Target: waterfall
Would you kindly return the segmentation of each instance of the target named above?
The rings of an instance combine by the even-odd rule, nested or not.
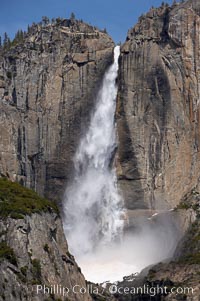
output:
[[[78,263],[87,279],[95,283],[107,280],[112,281],[122,280],[123,276],[138,272],[150,265],[172,256],[177,239],[176,229],[169,218],[163,217],[156,222],[155,220],[150,221],[143,218],[137,220],[137,224],[132,231],[123,231],[124,227],[124,215],[123,202],[118,191],[115,170],[111,165],[116,147],[116,135],[114,119],[117,90],[116,81],[118,70],[118,59],[120,51],[119,45],[114,49],[114,62],[105,74],[103,79],[102,86],[96,98],[96,104],[94,112],[91,117],[89,128],[80,142],[75,155],[74,160],[75,175],[66,190],[63,205],[63,222],[65,234],[68,242],[70,251],[74,254]]]
[[[116,146],[116,136],[114,119],[116,102],[117,90],[116,80],[118,72],[118,60],[120,52],[120,47],[116,46],[114,50],[114,62],[104,75],[103,82],[96,99],[96,105],[94,113],[91,119],[89,127],[85,135],[81,140],[75,155],[74,160],[75,173],[73,181],[67,188],[65,194],[63,207],[64,211],[64,217],[63,221],[65,233],[69,244],[70,249],[77,257],[87,253],[91,252],[101,245],[105,245],[112,241],[118,239],[123,229],[123,203],[117,188],[115,169],[110,166],[111,162]]]

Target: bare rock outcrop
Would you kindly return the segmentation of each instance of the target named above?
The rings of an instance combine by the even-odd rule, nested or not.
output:
[[[177,300],[198,301],[200,293],[199,277],[200,257],[200,237],[199,233],[200,219],[200,208],[199,169],[200,159],[199,155],[200,139],[200,109],[199,105],[200,95],[199,88],[200,80],[199,47],[200,25],[200,2],[196,0],[189,0],[173,4],[170,8],[166,3],[157,9],[152,8],[146,15],[141,16],[137,25],[128,32],[127,40],[122,47],[120,62],[119,87],[116,116],[118,129],[119,145],[116,157],[116,162],[119,182],[130,217],[140,215],[147,218],[148,214],[156,212],[158,218],[167,212],[177,223],[182,230],[183,237],[178,244],[173,258],[146,269],[135,282],[125,281],[121,286],[136,287],[145,285],[152,289],[152,294],[146,293],[117,295],[118,300],[152,300],[159,301],[164,300],[173,301]],[[155,289],[167,286],[167,293],[160,293]],[[168,209],[176,208],[172,211]]]
[[[11,301],[25,300],[36,301],[43,301],[47,300],[52,301],[62,300],[83,301],[92,301],[86,282],[74,258],[69,252],[57,206],[51,201],[41,198],[34,192],[16,183],[0,178],[0,279],[0,301]]]
[[[0,170],[2,174],[7,175],[13,180],[19,181],[24,185],[35,190],[41,195],[45,195],[52,199],[60,199],[65,186],[71,177],[73,164],[72,159],[80,137],[86,130],[91,111],[94,107],[94,96],[101,82],[102,76],[112,61],[114,44],[111,38],[105,33],[98,30],[94,27],[77,20],[58,20],[53,24],[36,24],[29,28],[29,32],[25,35],[24,40],[0,53]]]
[[[170,7],[166,4],[157,9],[152,9],[145,15],[141,16],[137,25],[128,32],[127,39],[121,50],[118,99],[116,111],[119,140],[117,166],[119,182],[125,199],[127,209],[148,209],[163,210],[174,208],[186,194],[198,185],[200,162],[199,150],[200,142],[200,113],[199,104],[200,94],[199,89],[200,83],[199,58],[200,15],[199,0],[190,0],[183,3],[178,3]]]

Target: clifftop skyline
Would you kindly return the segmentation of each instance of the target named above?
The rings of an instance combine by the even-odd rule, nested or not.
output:
[[[86,22],[99,27],[101,29],[106,28],[108,32],[112,37],[116,43],[125,41],[128,29],[136,23],[140,15],[147,12],[152,6],[159,7],[163,0],[141,0],[136,3],[134,1],[128,0],[123,1],[119,0],[112,2],[113,1],[99,0],[95,1],[89,0],[84,1],[78,0],[73,1],[69,0],[45,0],[41,1],[37,0],[32,0],[28,1],[22,0],[16,2],[15,0],[7,1],[3,0],[2,3],[0,13],[0,36],[3,36],[6,31],[12,40],[18,29],[26,30],[29,23],[30,26],[33,22],[38,23],[42,18],[42,16],[46,16],[50,18],[55,18],[60,17],[65,18],[69,18],[71,13],[73,12],[77,19],[82,19]],[[163,2],[171,4],[174,0],[167,0]]]

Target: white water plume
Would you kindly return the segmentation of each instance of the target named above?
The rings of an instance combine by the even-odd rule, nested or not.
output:
[[[87,280],[97,282],[122,280],[123,276],[137,272],[149,265],[157,262],[172,255],[175,247],[178,234],[171,220],[163,220],[155,223],[146,221],[138,221],[136,227],[127,233],[123,233],[124,223],[124,215],[123,202],[118,192],[115,172],[114,168],[110,167],[116,144],[116,136],[114,120],[117,90],[116,81],[118,70],[118,59],[120,51],[119,45],[114,50],[114,62],[104,76],[102,86],[97,96],[95,110],[90,122],[89,128],[85,135],[81,140],[74,158],[75,175],[72,182],[66,190],[63,206],[64,215],[63,220],[64,228],[70,251],[74,254]]]
[[[95,252],[86,254],[83,256],[78,257],[78,264],[80,265],[84,275],[87,279],[95,283],[102,283],[106,281],[114,282],[117,281],[122,281],[124,276],[129,276],[129,275],[141,272],[144,268],[162,261],[172,256],[175,250],[177,243],[180,238],[180,233],[176,226],[176,222],[169,216],[166,215],[161,221],[155,220],[144,222],[144,220],[140,221],[138,220],[134,230],[124,233],[122,240],[119,242],[113,242],[106,246],[99,247]]]
[[[67,188],[64,201],[64,227],[70,248],[74,254],[78,256],[93,251],[97,246],[106,244],[118,238],[123,230],[123,221],[122,217],[123,213],[122,205],[122,201],[117,189],[115,171],[109,167],[116,145],[115,125],[114,123],[115,103],[117,92],[116,80],[118,71],[118,59],[120,52],[120,47],[116,46],[114,52],[114,62],[104,76],[102,86],[97,96],[96,104],[96,109],[91,119],[90,125],[86,134],[82,139],[74,158],[75,172],[74,182]]]

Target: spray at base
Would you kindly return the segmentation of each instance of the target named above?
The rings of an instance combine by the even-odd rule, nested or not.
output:
[[[74,158],[75,175],[72,182],[66,189],[63,205],[64,216],[63,221],[65,233],[69,246],[70,252],[72,252],[81,268],[87,280],[95,282],[114,281],[121,280],[125,276],[136,272],[140,272],[143,268],[170,256],[174,250],[175,240],[174,229],[167,223],[156,228],[145,224],[137,225],[137,229],[131,232],[124,233],[124,217],[125,213],[123,201],[118,190],[115,169],[110,167],[110,163],[112,159],[116,146],[116,134],[114,120],[117,91],[116,80],[118,72],[118,60],[120,52],[119,45],[114,49],[114,61],[112,65],[104,75],[102,86],[96,98],[96,107],[87,132],[81,140]]]
[[[122,281],[124,276],[128,276],[132,274],[139,273],[145,268],[150,265],[155,264],[169,258],[173,255],[181,235],[173,221],[172,217],[167,214],[162,220],[152,221],[146,221],[142,220],[140,224],[133,230],[125,232],[120,242],[111,242],[109,245],[100,247],[95,251],[79,257],[77,259],[83,273],[87,280],[89,280],[95,283],[102,283],[106,281],[114,282],[118,281]]]

